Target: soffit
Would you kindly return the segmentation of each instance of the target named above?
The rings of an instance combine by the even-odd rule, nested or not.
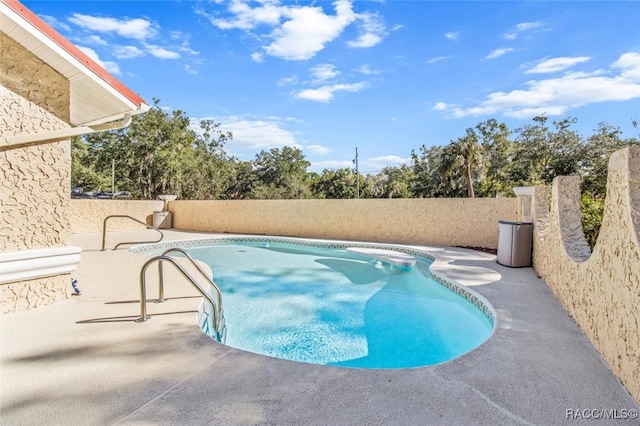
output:
[[[70,118],[72,126],[91,125],[112,121],[121,118],[125,114],[136,114],[148,110],[149,106],[138,96],[61,35],[16,0],[1,0],[0,5],[0,30],[13,39],[69,80],[70,84]]]

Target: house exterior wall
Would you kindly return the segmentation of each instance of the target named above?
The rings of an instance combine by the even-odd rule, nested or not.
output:
[[[629,147],[613,154],[610,160],[604,216],[596,245],[591,253],[585,240],[580,219],[580,181],[578,177],[558,177],[553,182],[551,206],[549,211],[548,192],[546,187],[534,187],[531,210],[534,217],[534,267],[604,358],[614,372],[636,400],[640,401],[640,147]]]
[[[69,203],[70,145],[69,140],[50,143],[13,147],[0,145],[0,253],[6,253],[25,250],[66,246],[70,243]],[[0,32],[0,117],[0,136],[5,137],[62,129],[68,127],[70,90],[68,81],[62,76],[12,39]],[[70,296],[70,280],[69,273],[57,276],[16,282],[0,285],[0,301],[3,312],[27,309],[65,299]]]

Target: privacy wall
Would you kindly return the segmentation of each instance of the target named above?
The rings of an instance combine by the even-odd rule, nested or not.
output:
[[[640,146],[625,148],[613,154],[610,161],[603,223],[592,254],[584,237],[579,209],[580,203],[580,181],[578,177],[557,177],[553,183],[550,212],[547,187],[535,187],[532,199],[532,212],[534,219],[534,267],[602,355],[611,368],[636,400],[640,402]]]
[[[498,241],[498,220],[514,221],[517,217],[517,200],[513,198],[479,199],[460,198],[456,199],[369,199],[347,200],[245,200],[223,201],[175,201],[168,203],[173,215],[173,227],[181,229],[199,231],[255,234],[398,243],[481,247],[496,248]]]

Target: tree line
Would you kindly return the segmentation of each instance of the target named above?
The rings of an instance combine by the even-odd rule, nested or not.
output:
[[[571,117],[552,121],[546,116],[534,117],[531,123],[513,130],[492,118],[466,129],[463,135],[443,145],[426,144],[411,152],[411,164],[384,168],[375,174],[357,175],[353,168],[325,169],[320,173],[308,171],[310,163],[299,148],[287,147],[262,150],[250,161],[243,161],[225,152],[225,145],[234,136],[212,120],[201,120],[199,132],[192,128],[191,119],[182,111],[166,112],[159,107],[159,100],[154,100],[153,106],[144,114],[134,117],[128,128],[72,138],[71,184],[87,191],[111,190],[113,165],[116,190],[128,190],[135,199],[154,199],[160,194],[175,194],[181,199],[294,199],[309,198],[332,199],[367,198],[478,197],[514,196],[513,186],[549,185],[557,175],[578,175],[582,177],[583,216],[595,216],[591,221],[597,227],[605,194],[608,159],[611,153],[625,146],[640,143],[638,135],[625,139],[618,127],[601,122],[591,135],[584,137],[571,128],[578,121]],[[638,121],[632,120],[634,128],[638,129]]]

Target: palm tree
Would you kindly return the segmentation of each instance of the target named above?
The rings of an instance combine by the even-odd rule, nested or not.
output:
[[[479,167],[481,162],[481,155],[482,147],[478,142],[478,138],[474,130],[470,128],[467,128],[465,137],[461,137],[450,143],[451,152],[462,165],[464,173],[464,178],[466,182],[468,197],[474,198],[475,194],[473,186],[473,170]]]

